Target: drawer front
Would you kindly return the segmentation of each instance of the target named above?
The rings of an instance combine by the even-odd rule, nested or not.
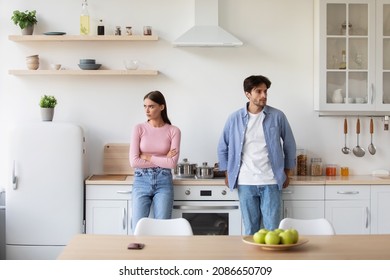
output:
[[[131,200],[132,185],[87,185],[86,188],[86,199],[104,199],[117,200],[115,199],[122,200]]]
[[[325,196],[324,193],[324,188],[326,188],[322,185],[308,185],[300,186],[294,185],[282,190],[282,199],[285,200],[323,200]]]
[[[325,198],[328,200],[356,200],[369,199],[370,197],[370,185],[333,185],[331,186],[326,186],[325,191]]]

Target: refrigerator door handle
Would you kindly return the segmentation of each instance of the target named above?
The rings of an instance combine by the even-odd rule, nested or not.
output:
[[[16,170],[15,165],[15,161],[13,161],[12,179],[12,187],[15,191],[17,189],[17,185],[18,177],[17,179],[15,168]]]

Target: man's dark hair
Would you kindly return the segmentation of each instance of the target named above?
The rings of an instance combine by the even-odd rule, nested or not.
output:
[[[271,85],[271,81],[266,77],[261,75],[253,75],[246,78],[243,83],[243,87],[245,92],[251,92],[253,88],[254,88],[262,84],[265,84],[268,90],[268,87],[269,89]]]

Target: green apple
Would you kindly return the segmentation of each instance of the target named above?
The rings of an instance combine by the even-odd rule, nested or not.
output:
[[[266,234],[265,239],[265,244],[274,245],[276,245],[280,243],[280,238],[278,233],[273,231],[270,231]]]
[[[285,229],[277,228],[279,229],[275,229],[274,232],[278,233],[278,234],[285,231],[283,230]]]
[[[265,244],[265,237],[267,233],[261,232],[257,232],[253,235],[253,239],[255,243],[264,244]]]
[[[265,228],[260,229],[258,232],[260,233],[264,233],[265,234],[269,232],[269,230]]]
[[[297,230],[292,228],[285,231],[289,231],[293,236],[293,242],[294,244],[298,242],[299,238],[299,234]]]
[[[294,242],[294,234],[289,230],[285,230],[287,231],[284,231],[280,233],[279,234],[280,240],[282,245],[283,244],[293,244]]]

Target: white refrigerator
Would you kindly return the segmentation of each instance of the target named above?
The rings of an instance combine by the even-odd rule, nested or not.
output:
[[[85,140],[82,128],[74,124],[55,122],[41,122],[26,124],[15,128],[11,135],[11,148],[10,152],[12,169],[11,180],[6,192],[6,259],[40,259],[46,260],[55,259],[74,235],[84,232],[84,203],[85,157]]]

